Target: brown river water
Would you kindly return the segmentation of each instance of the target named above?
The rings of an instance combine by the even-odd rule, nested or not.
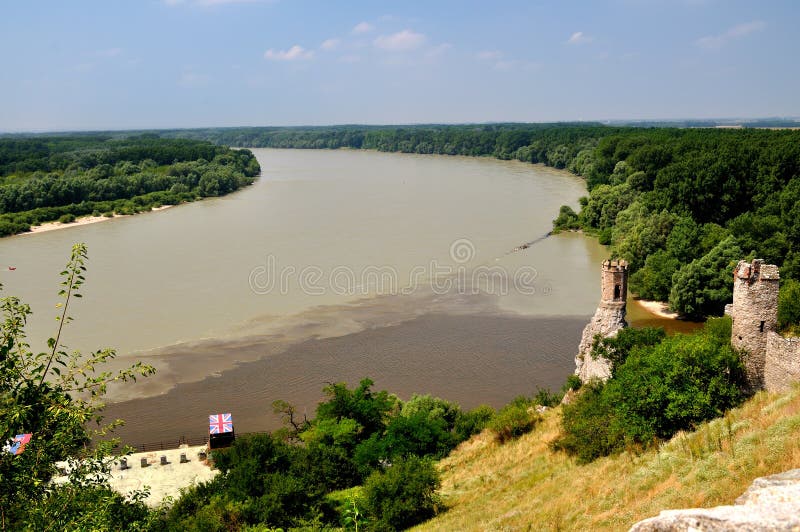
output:
[[[324,383],[372,378],[377,386],[407,399],[412,393],[432,393],[470,407],[485,403],[498,407],[519,394],[533,394],[538,387],[558,388],[572,370],[580,333],[599,300],[599,265],[607,252],[593,239],[574,233],[545,237],[561,204],[576,206],[578,198],[586,193],[583,181],[566,173],[528,164],[481,158],[425,156],[368,152],[255,149],[264,173],[253,186],[228,196],[106,222],[0,240],[1,281],[6,295],[17,295],[35,311],[27,330],[32,348],[41,350],[54,330],[59,276],[73,242],[87,242],[90,258],[83,299],[76,300],[64,341],[70,348],[86,351],[108,346],[118,350],[117,367],[140,359],[157,367],[157,375],[110,391],[107,416],[128,421],[117,433],[130,444],[203,436],[208,413],[232,412],[237,432],[275,429],[280,424],[269,405],[284,398],[312,416]],[[685,325],[658,319],[629,304],[631,323],[681,328]]]

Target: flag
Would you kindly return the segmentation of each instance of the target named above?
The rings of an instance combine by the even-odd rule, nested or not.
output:
[[[30,433],[16,435],[12,440],[12,443],[7,448],[10,453],[14,455],[18,455],[22,453],[26,445],[30,441],[32,434]]]
[[[217,434],[233,432],[232,415],[229,413],[209,415],[209,434]]]

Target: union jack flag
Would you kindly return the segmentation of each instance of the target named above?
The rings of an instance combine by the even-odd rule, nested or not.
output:
[[[13,438],[11,444],[5,448],[7,451],[14,455],[19,455],[24,451],[26,444],[30,442],[32,435],[33,434],[28,433],[17,435]]]
[[[233,432],[232,415],[228,412],[223,414],[209,415],[209,434],[218,434],[230,432]]]

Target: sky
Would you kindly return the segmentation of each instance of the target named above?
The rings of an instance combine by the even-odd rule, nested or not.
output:
[[[91,130],[228,126],[514,122],[800,116],[800,2],[796,0],[530,0],[320,1],[287,0],[0,0],[0,131]]]

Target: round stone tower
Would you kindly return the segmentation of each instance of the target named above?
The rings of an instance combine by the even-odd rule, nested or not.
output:
[[[583,331],[578,354],[575,359],[576,365],[576,374],[585,382],[592,379],[606,380],[611,374],[611,363],[603,357],[592,358],[591,353],[592,345],[596,336],[610,337],[616,335],[619,330],[628,326],[625,319],[626,313],[628,263],[623,260],[606,260],[602,263],[601,276],[601,300],[594,315]]]
[[[740,261],[734,272],[733,302],[731,310],[732,324],[732,333],[731,342],[732,346],[745,352],[743,358],[749,384],[754,390],[762,388],[764,384],[764,373],[767,338],[768,332],[777,330],[777,308],[779,285],[779,270],[777,266],[767,264],[761,259],[756,259],[751,262]]]
[[[628,265],[626,261],[605,260],[602,264],[601,283],[601,305],[611,305],[611,307],[616,307],[621,305],[624,309],[627,295],[627,283]]]

